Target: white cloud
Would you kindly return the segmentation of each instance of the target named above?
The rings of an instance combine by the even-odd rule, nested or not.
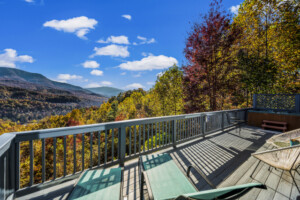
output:
[[[240,7],[240,5],[235,5],[237,6],[231,6],[230,9],[231,12],[236,15],[238,14],[238,11]]]
[[[147,37],[137,36],[137,40],[138,39],[142,41],[138,44],[148,44],[155,43],[156,42],[154,38],[149,39],[145,38]]]
[[[103,75],[103,71],[99,70],[93,70],[89,73],[92,75],[98,76],[102,76]]]
[[[0,54],[0,67],[5,67],[16,68],[16,62],[25,63],[23,62],[32,63],[34,62],[34,60],[31,56],[27,55],[17,55],[17,51],[13,49],[4,49],[4,53],[2,54]]]
[[[158,55],[160,56],[149,56],[137,61],[129,61],[125,63],[120,64],[119,67],[122,69],[133,71],[140,71],[160,69],[165,69],[173,65],[178,63],[178,62],[175,58],[171,57],[169,57],[162,55]]]
[[[59,74],[57,77],[57,81],[61,82],[65,82],[65,83],[70,80],[78,80],[82,79],[82,76],[77,75],[63,74]]]
[[[153,56],[153,54],[152,53],[142,52],[141,55],[145,57],[149,56]]]
[[[87,39],[85,36],[91,29],[95,29],[95,27],[98,22],[94,19],[89,18],[85,16],[80,16],[82,17],[76,17],[65,20],[54,20],[48,21],[43,24],[44,27],[48,27],[56,29],[55,30],[67,32],[76,34],[79,38],[83,39]]]
[[[144,88],[144,86],[139,83],[133,83],[128,85],[124,88],[129,89],[133,89]]]
[[[86,68],[93,68],[94,69],[99,67],[101,65],[95,61],[89,60],[88,60],[83,63],[82,64],[83,67]]]
[[[127,46],[123,46],[117,45],[112,44],[104,47],[99,48],[97,47],[94,48],[95,53],[89,57],[100,56],[107,56],[118,57],[122,57],[124,58],[129,56],[128,48]]]
[[[154,82],[147,82],[147,85],[154,85],[156,83]]]
[[[126,75],[126,72],[122,72],[121,75]]]
[[[25,0],[25,2],[32,3],[34,3],[34,0]]]
[[[123,15],[122,16],[122,17],[127,19],[130,20],[132,19],[131,15],[125,14]]]
[[[138,39],[144,41],[148,40],[147,39],[147,38],[141,36],[137,36]]]
[[[133,42],[133,45],[139,45],[135,42]]]
[[[85,86],[85,87],[89,88],[100,87],[105,86],[109,86],[113,85],[111,82],[107,81],[103,81],[99,83],[91,83]]]
[[[123,44],[130,44],[130,43],[127,36],[122,35],[120,36],[111,36],[106,39],[107,40],[101,40],[103,39],[96,41],[99,43],[108,43]]]

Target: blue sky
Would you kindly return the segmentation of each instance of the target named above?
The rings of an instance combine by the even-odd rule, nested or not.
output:
[[[0,0],[0,67],[9,67],[16,68],[31,72],[40,73],[51,79],[69,83],[83,87],[110,86],[125,89],[132,89],[138,87],[148,89],[152,87],[158,74],[175,63],[179,66],[185,62],[183,51],[187,34],[193,22],[200,20],[200,14],[205,14],[209,8],[210,1],[202,0],[146,0],[118,1],[112,0],[108,1],[92,0]],[[241,0],[223,0],[223,6],[229,12],[235,11]]]

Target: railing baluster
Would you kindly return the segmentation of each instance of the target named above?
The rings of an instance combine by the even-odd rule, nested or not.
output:
[[[159,136],[158,129],[158,124],[156,121],[155,126],[155,149],[159,148],[158,147]]]
[[[149,133],[150,129],[149,128],[150,128],[150,124],[147,124],[147,130],[148,128],[147,133],[147,137],[148,145],[148,151],[150,148],[150,144],[149,137]]]
[[[64,138],[64,176],[66,176],[66,164],[67,166],[66,159],[66,153],[67,149],[66,146],[67,148],[66,139],[67,139],[65,135]]]
[[[158,122],[159,126],[158,127],[159,141],[159,148],[161,145],[162,141],[160,140],[161,136],[161,122]]]
[[[139,154],[141,151],[141,125],[139,125]]]
[[[132,131],[131,127],[128,128],[129,132],[129,156],[131,156],[131,147],[132,147],[131,143]]]
[[[134,153],[136,156],[136,126],[134,126]]]
[[[15,171],[16,169],[16,174],[15,178],[16,178],[15,182],[16,186],[16,190],[18,190],[20,187],[20,142],[17,142],[15,147],[16,149],[15,153],[16,155],[16,164]]]
[[[85,159],[84,161],[85,154],[84,150],[85,150],[84,146],[85,147],[84,143],[85,139],[85,135],[86,134],[82,133],[82,171],[84,171],[85,165],[84,167]]]
[[[42,140],[42,183],[45,182],[45,139],[44,138],[40,140]]]
[[[31,140],[29,141],[30,155],[30,181],[29,185],[32,186],[34,181],[33,178],[34,178],[33,169],[34,152],[33,147],[33,140]]]
[[[101,135],[101,131],[98,131],[98,168],[100,166],[101,162],[100,163],[101,159],[100,161],[101,157],[101,150],[100,146],[101,148],[100,143]]]
[[[143,152],[145,152],[145,124],[143,124]]]
[[[112,128],[112,161],[114,161],[114,128]]]
[[[90,168],[94,167],[93,166],[93,156],[92,158],[93,152],[93,134],[95,133],[91,132],[90,135]]]
[[[153,149],[154,144],[153,135],[154,123],[152,123],[151,126],[151,149]]]
[[[73,174],[77,173],[76,172],[77,165],[76,158],[76,134],[74,134],[73,137]]]
[[[107,142],[108,132],[109,131],[105,130],[105,159],[104,164],[108,163],[107,162]]]
[[[54,148],[53,153],[53,166],[54,164],[53,168],[54,166],[53,173],[53,180],[57,179],[56,178],[56,144],[57,146],[56,141],[56,137],[54,137],[53,140],[53,150]]]
[[[170,120],[168,124],[169,124],[168,132],[169,136],[169,144],[171,144],[171,128],[170,130],[171,126],[171,122]]]

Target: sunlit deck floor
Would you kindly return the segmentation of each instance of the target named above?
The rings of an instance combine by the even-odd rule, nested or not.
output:
[[[170,153],[173,158],[181,168],[185,171],[189,165],[194,164],[203,170],[211,181],[219,187],[223,187],[228,186],[252,182],[257,182],[266,183],[268,190],[253,189],[240,199],[250,200],[255,199],[267,200],[268,199],[278,199],[282,200],[289,199],[295,199],[298,194],[298,190],[294,184],[291,177],[288,173],[273,169],[268,170],[268,165],[261,163],[254,174],[254,180],[249,177],[258,162],[255,158],[251,157],[251,153],[264,150],[271,149],[271,145],[265,143],[266,140],[271,137],[274,133],[266,131],[253,127],[243,126],[240,136],[235,129],[231,129],[208,136],[204,139],[200,138],[177,146],[177,149],[169,148],[158,152],[160,153],[165,152]],[[139,180],[137,163],[137,159],[125,163],[124,182],[123,195],[129,199],[139,199]],[[75,181],[71,181],[25,196],[17,199],[65,199],[68,193],[72,188]],[[203,190],[210,189],[203,179],[196,174],[193,174],[192,179],[198,189]],[[296,175],[296,180],[298,185],[300,185],[300,176]],[[147,193],[145,187],[145,194]]]

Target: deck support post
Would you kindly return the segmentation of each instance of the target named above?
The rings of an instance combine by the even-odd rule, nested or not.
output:
[[[173,121],[173,125],[172,138],[173,148],[176,148],[176,138],[177,134],[176,123],[177,122],[175,118]]]
[[[124,167],[125,158],[126,154],[126,131],[125,126],[121,126],[119,129],[118,136],[119,137],[118,139],[119,147],[118,145],[119,149],[119,165],[122,167]]]

